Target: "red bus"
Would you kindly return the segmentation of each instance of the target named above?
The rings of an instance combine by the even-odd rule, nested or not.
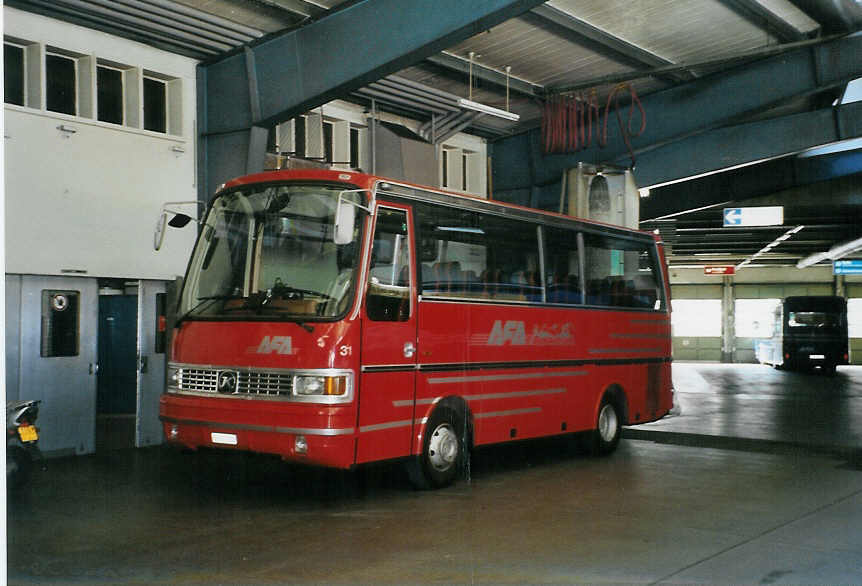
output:
[[[667,273],[661,244],[655,235],[350,172],[297,170],[268,172],[232,180],[217,193],[202,224],[183,287],[160,414],[168,442],[193,449],[212,447],[276,454],[289,461],[344,469],[373,461],[405,459],[412,482],[423,487],[441,487],[454,481],[474,446],[584,431],[594,453],[608,453],[618,445],[622,425],[648,422],[664,416],[672,406],[670,314]]]

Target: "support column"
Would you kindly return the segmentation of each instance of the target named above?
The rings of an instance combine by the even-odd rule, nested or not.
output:
[[[833,291],[835,296],[847,298],[846,283],[846,279],[845,275],[834,275],[833,280]]]
[[[723,276],[723,283],[722,310],[722,342],[721,363],[730,363],[734,362],[735,341],[735,321],[733,287],[733,276]]]

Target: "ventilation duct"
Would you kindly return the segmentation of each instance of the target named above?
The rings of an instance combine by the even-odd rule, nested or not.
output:
[[[367,153],[366,160],[371,162],[371,173],[397,180],[426,185],[435,185],[439,183],[437,162],[435,154],[435,147],[418,135],[401,125],[378,121],[369,121],[371,125],[371,140],[366,142]]]
[[[632,172],[625,168],[589,165],[580,162],[577,167],[565,171],[563,175],[559,212],[577,217],[637,229],[639,221],[639,194]]]

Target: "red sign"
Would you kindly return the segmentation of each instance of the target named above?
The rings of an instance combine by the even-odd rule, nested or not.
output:
[[[704,268],[704,275],[731,275],[735,274],[735,266],[709,266]]]

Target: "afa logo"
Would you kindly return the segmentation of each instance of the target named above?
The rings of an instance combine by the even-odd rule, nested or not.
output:
[[[508,342],[511,345],[526,345],[526,329],[523,321],[507,320],[509,321],[496,320],[488,338],[487,345],[496,346],[502,346]]]
[[[271,354],[274,352],[287,355],[293,354],[292,341],[291,337],[287,336],[265,336],[261,341],[255,352],[261,354]]]

